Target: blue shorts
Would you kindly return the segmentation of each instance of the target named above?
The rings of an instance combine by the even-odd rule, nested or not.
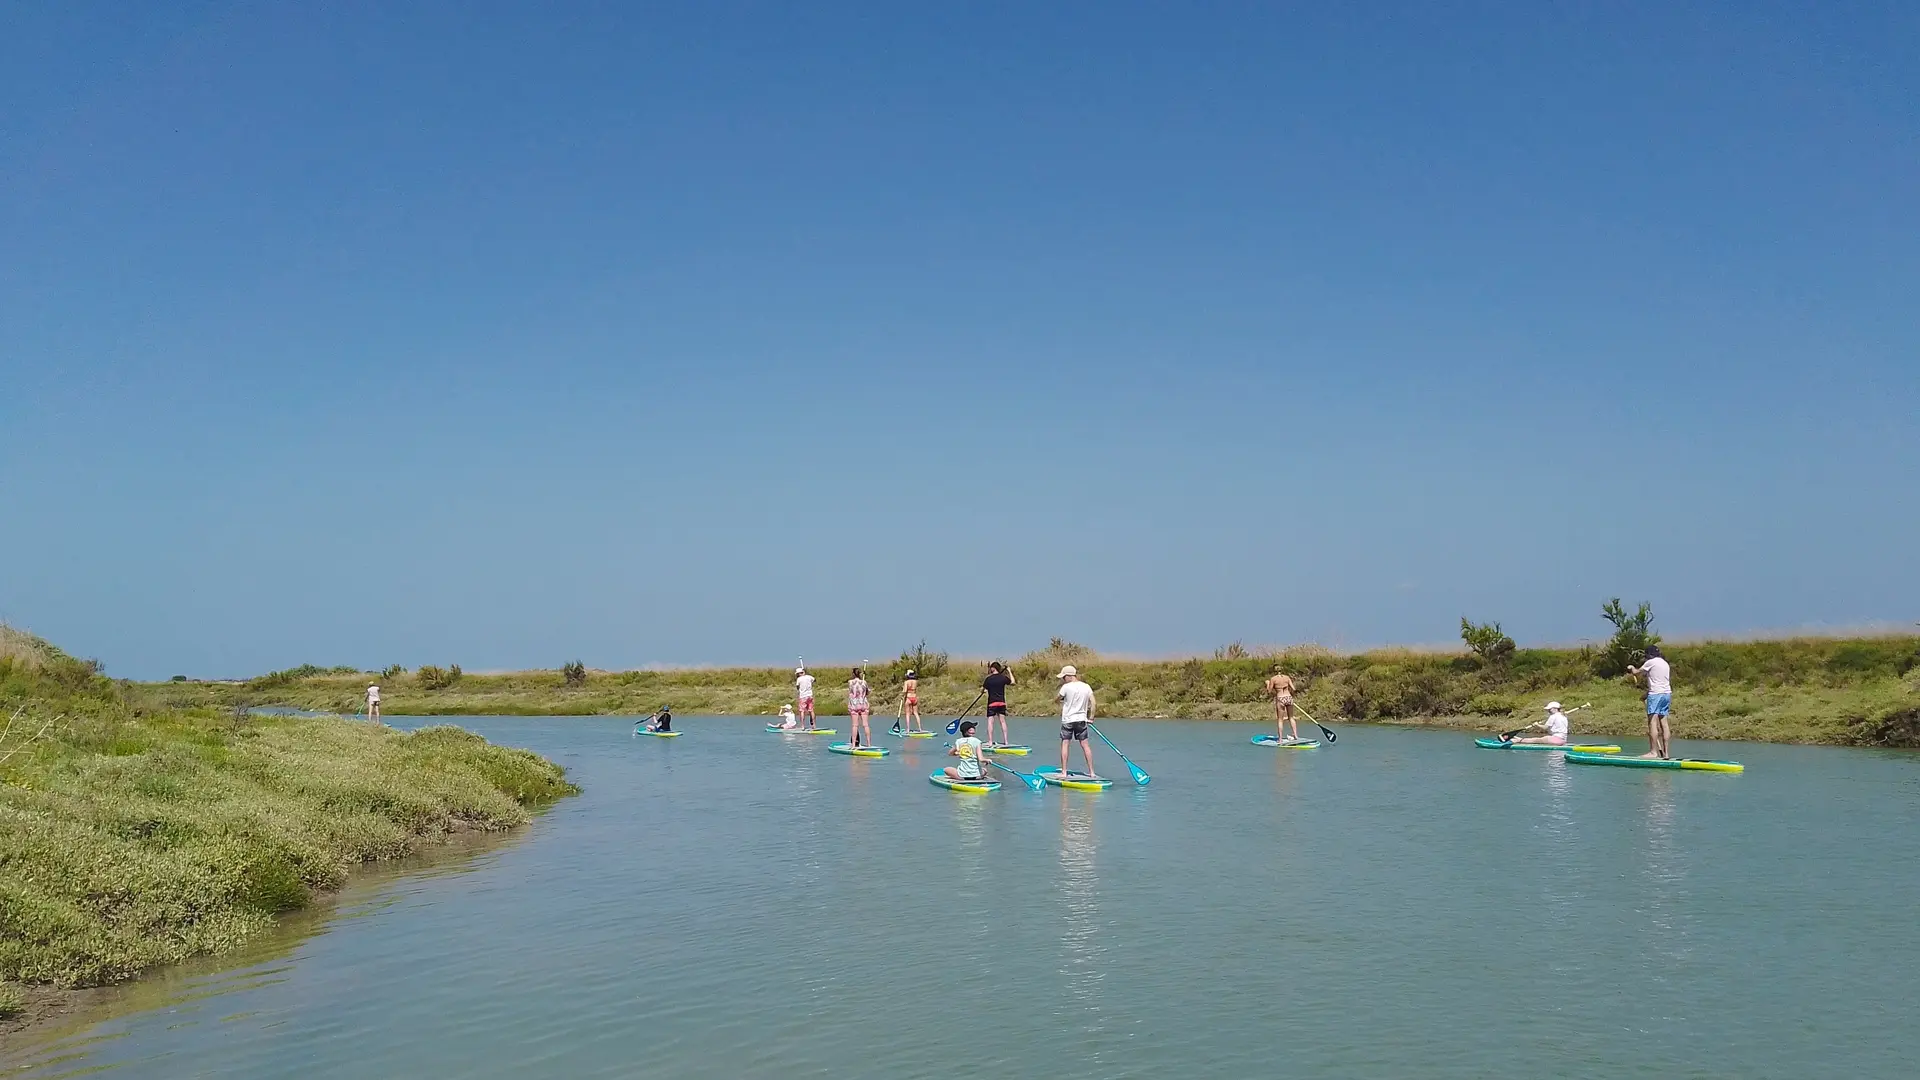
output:
[[[1647,695],[1646,702],[1646,711],[1649,716],[1659,716],[1664,717],[1669,714],[1671,705],[1671,693],[1660,693]]]

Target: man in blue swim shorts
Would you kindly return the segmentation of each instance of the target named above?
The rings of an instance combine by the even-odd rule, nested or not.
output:
[[[1642,680],[1645,686],[1650,749],[1643,757],[1667,759],[1671,757],[1671,735],[1670,720],[1671,698],[1671,669],[1657,645],[1649,645],[1646,650],[1646,657],[1641,665],[1630,667],[1629,672]]]

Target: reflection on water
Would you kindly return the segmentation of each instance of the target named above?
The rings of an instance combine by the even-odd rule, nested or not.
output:
[[[1058,801],[1060,826],[1059,845],[1059,871],[1054,881],[1061,908],[1061,965],[1058,969],[1069,996],[1081,1012],[1077,1028],[1084,1033],[1097,1061],[1102,1050],[1096,1040],[1106,1028],[1101,1008],[1103,979],[1100,907],[1094,822],[1095,801],[1103,797],[1099,794],[1066,791]]]

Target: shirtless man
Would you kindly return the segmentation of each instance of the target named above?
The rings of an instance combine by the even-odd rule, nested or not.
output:
[[[1274,674],[1265,682],[1264,691],[1274,697],[1278,735],[1282,742],[1299,740],[1293,697],[1296,687],[1293,679],[1282,671],[1281,665],[1275,665]],[[1290,738],[1287,733],[1287,725],[1293,726],[1293,734]]]

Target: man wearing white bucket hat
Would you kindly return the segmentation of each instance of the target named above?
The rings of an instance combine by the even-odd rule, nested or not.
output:
[[[1086,765],[1086,775],[1095,775],[1088,736],[1090,722],[1095,712],[1095,700],[1092,688],[1080,678],[1074,665],[1065,665],[1056,676],[1062,683],[1056,698],[1061,702],[1060,767],[1062,773],[1071,775],[1068,764],[1070,743],[1076,741],[1080,744]]]
[[[1511,741],[1520,744],[1566,745],[1569,741],[1570,722],[1559,701],[1551,701],[1545,707],[1547,714],[1545,719],[1532,724],[1528,727],[1542,729],[1546,732],[1541,736],[1516,738]]]

